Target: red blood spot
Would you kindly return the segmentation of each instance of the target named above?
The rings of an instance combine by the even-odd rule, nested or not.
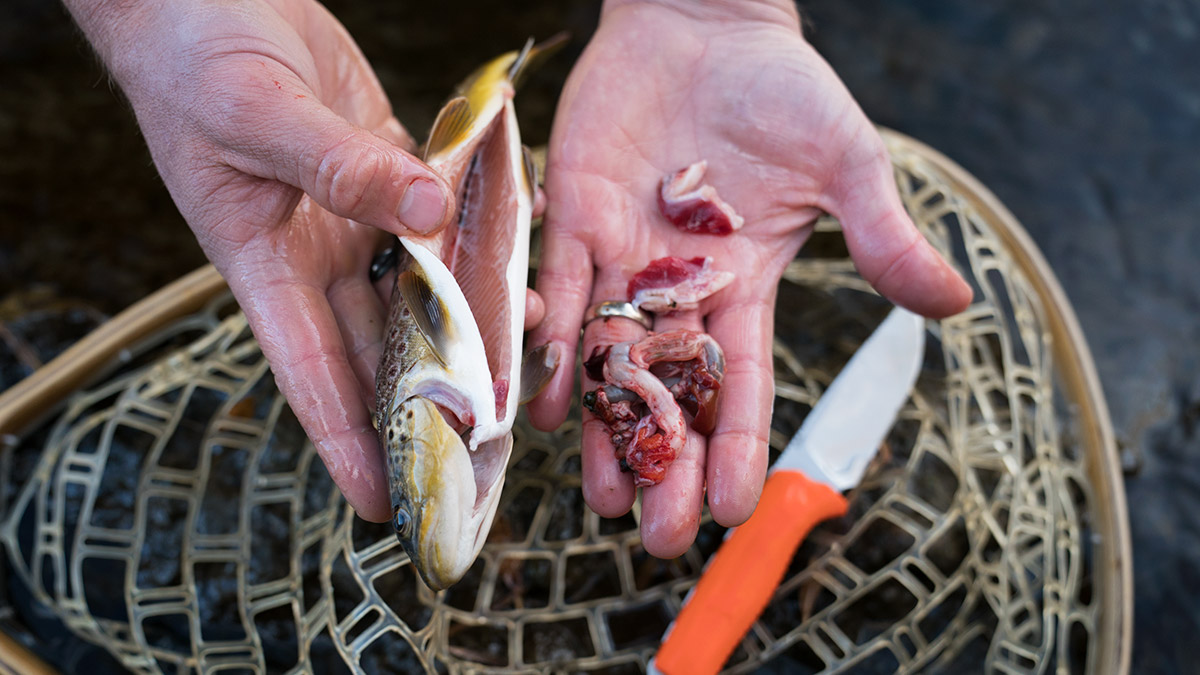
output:
[[[277,89],[282,90],[283,88],[280,82],[276,80],[274,82],[273,80],[275,87],[276,85]]]
[[[494,381],[493,386],[495,401],[497,419],[503,419],[506,408],[510,382],[506,379]]]

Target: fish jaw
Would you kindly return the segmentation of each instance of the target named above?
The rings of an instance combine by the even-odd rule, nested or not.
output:
[[[485,541],[497,508],[504,472],[512,447],[512,434],[484,444],[476,451],[468,451],[457,431],[449,424],[436,404],[422,397],[414,396],[401,402],[388,417],[389,423],[379,431],[386,453],[393,512],[392,525],[398,539],[424,582],[433,590],[442,590],[457,582],[469,570]]]

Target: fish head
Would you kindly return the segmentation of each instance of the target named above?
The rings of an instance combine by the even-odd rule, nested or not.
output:
[[[449,587],[468,571],[485,541],[499,501],[505,468],[512,449],[512,434],[481,443],[475,450],[469,450],[460,433],[437,404],[421,396],[414,396],[400,403],[382,435],[393,460],[389,477],[393,511],[392,526],[398,539],[425,583],[435,591]]]

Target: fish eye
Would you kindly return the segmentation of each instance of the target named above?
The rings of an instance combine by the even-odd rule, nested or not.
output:
[[[396,507],[394,514],[392,523],[394,530],[399,537],[407,538],[411,533],[413,520],[410,514],[402,507]]]

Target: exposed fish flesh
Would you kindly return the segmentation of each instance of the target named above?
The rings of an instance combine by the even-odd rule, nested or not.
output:
[[[687,261],[677,257],[666,257],[651,261],[645,269],[634,275],[627,287],[628,301],[643,310],[658,313],[693,310],[697,308],[700,302],[728,285],[735,277],[733,273],[712,269],[712,257],[698,257]]]
[[[660,212],[681,231],[700,234],[727,235],[743,227],[744,220],[733,208],[719,197],[714,187],[701,183],[707,170],[707,162],[702,160],[663,178],[658,198]]]

